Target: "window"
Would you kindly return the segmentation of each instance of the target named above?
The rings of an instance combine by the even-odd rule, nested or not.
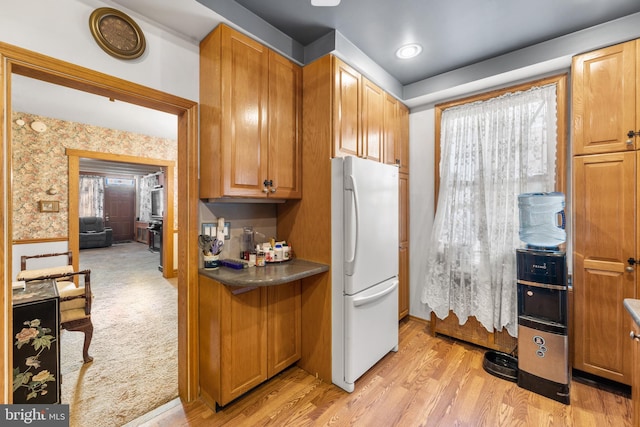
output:
[[[517,336],[515,248],[520,247],[517,196],[524,192],[565,191],[566,76],[558,76],[444,105],[436,107],[436,123],[437,159],[436,182],[437,208],[431,237],[430,252],[427,256],[427,273],[421,298],[439,318],[447,317],[451,309],[463,324],[469,316],[474,316],[489,331],[506,329],[513,336]]]

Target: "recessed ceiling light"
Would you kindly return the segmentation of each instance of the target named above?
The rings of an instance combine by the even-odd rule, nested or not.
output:
[[[339,5],[341,0],[311,0],[311,2],[312,6],[325,7],[330,7]]]
[[[414,43],[408,44],[401,47],[396,51],[396,56],[401,59],[409,59],[414,57],[418,55],[422,52],[422,48],[419,44]]]

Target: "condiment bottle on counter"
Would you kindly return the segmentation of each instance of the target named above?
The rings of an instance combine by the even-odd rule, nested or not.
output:
[[[275,246],[274,253],[274,261],[278,262],[283,261],[283,248],[281,244],[277,243]]]
[[[256,266],[261,267],[265,266],[265,253],[263,249],[258,245],[256,248]]]
[[[274,252],[273,248],[270,248],[265,251],[265,262],[273,262],[274,260]]]

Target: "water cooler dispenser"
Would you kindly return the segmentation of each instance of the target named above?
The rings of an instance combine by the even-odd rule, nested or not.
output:
[[[568,294],[566,252],[559,250],[559,245],[566,240],[566,233],[564,229],[564,195],[560,193],[527,193],[519,196],[520,216],[520,238],[527,244],[526,248],[516,250],[517,271],[518,357],[518,376],[517,383],[521,387],[565,404],[570,404],[570,382],[568,320]]]

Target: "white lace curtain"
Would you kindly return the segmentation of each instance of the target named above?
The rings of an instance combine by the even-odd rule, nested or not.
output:
[[[518,194],[526,192],[554,191],[556,148],[556,88],[555,84],[447,109],[442,112],[441,131],[440,187],[427,262],[427,272],[421,299],[440,319],[444,319],[452,309],[462,325],[473,315],[489,331],[506,329],[510,335],[517,337],[516,248],[523,246],[518,237],[519,229]]]
[[[81,175],[79,179],[79,217],[86,217],[93,216],[98,217],[103,217],[104,193],[104,178],[100,176]]]
[[[139,208],[140,217],[140,221],[147,222],[151,220],[151,191],[158,183],[158,177],[156,174],[152,174],[142,177],[140,180]]]

